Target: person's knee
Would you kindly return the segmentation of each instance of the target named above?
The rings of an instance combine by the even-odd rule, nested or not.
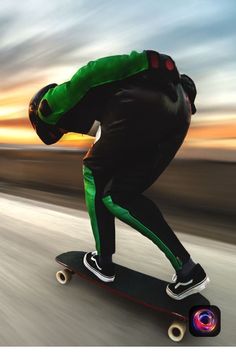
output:
[[[114,215],[121,219],[122,219],[129,209],[129,203],[127,199],[126,199],[124,195],[113,193],[107,193],[103,196],[102,200],[106,208]]]
[[[125,209],[129,209],[136,203],[137,195],[132,194],[134,193],[124,192],[118,192],[112,190],[112,189],[108,191],[108,189],[103,195],[103,199],[102,197],[103,202],[107,207],[111,209],[115,207],[116,206],[118,206]]]
[[[124,195],[115,193],[111,191],[107,191],[103,193],[103,197],[102,199],[105,204],[106,204],[107,201],[109,201],[113,203],[114,204],[119,204],[117,205],[123,204],[123,203],[126,199]]]

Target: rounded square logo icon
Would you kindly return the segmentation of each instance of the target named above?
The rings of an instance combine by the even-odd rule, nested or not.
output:
[[[220,310],[217,306],[211,305],[200,305],[198,306],[194,306],[190,309],[189,316],[189,330],[192,335],[198,337],[212,337],[216,336],[220,333],[221,327],[221,315]]]

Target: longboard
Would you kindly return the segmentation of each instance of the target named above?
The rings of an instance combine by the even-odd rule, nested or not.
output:
[[[172,317],[172,322],[168,329],[168,335],[170,339],[177,342],[182,340],[185,334],[190,310],[192,306],[199,305],[210,305],[209,301],[199,293],[191,295],[182,300],[175,300],[169,297],[166,293],[167,282],[122,266],[118,264],[115,265],[116,276],[114,282],[106,283],[100,280],[83,265],[83,258],[86,252],[80,251],[72,251],[58,255],[55,260],[65,268],[57,272],[56,277],[60,284],[68,284],[72,275],[76,274],[81,278],[107,290],[118,296],[123,297],[147,307],[157,312],[165,313]]]

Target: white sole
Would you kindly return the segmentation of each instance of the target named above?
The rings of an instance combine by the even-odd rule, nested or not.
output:
[[[200,292],[205,289],[207,285],[210,281],[210,280],[207,276],[201,283],[196,286],[193,287],[189,289],[185,292],[179,295],[174,294],[167,286],[166,289],[166,293],[172,298],[176,300],[181,300],[193,294]]]
[[[115,275],[111,277],[112,276],[106,276],[102,274],[98,271],[89,265],[89,264],[86,259],[87,254],[86,254],[83,259],[83,263],[85,267],[98,277],[98,278],[104,282],[113,282],[115,279]]]

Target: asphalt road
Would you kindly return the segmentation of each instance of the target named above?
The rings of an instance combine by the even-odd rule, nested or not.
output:
[[[165,317],[126,300],[114,296],[75,277],[69,285],[63,286],[56,282],[55,273],[61,267],[53,260],[57,254],[71,250],[94,250],[94,245],[89,220],[86,211],[28,199],[0,192],[0,280],[1,284],[0,295],[0,345],[5,346],[128,346],[147,346],[180,345],[170,341],[167,335],[169,320]],[[236,272],[235,245],[182,233],[177,234],[191,254],[193,259],[203,265],[212,281],[202,294],[221,309],[222,319],[222,329],[219,336],[212,338],[196,338],[187,333],[181,345],[198,346],[235,345],[235,286]],[[165,257],[153,243],[128,226],[117,220],[117,251],[113,261],[166,280],[171,280],[173,270]]]

